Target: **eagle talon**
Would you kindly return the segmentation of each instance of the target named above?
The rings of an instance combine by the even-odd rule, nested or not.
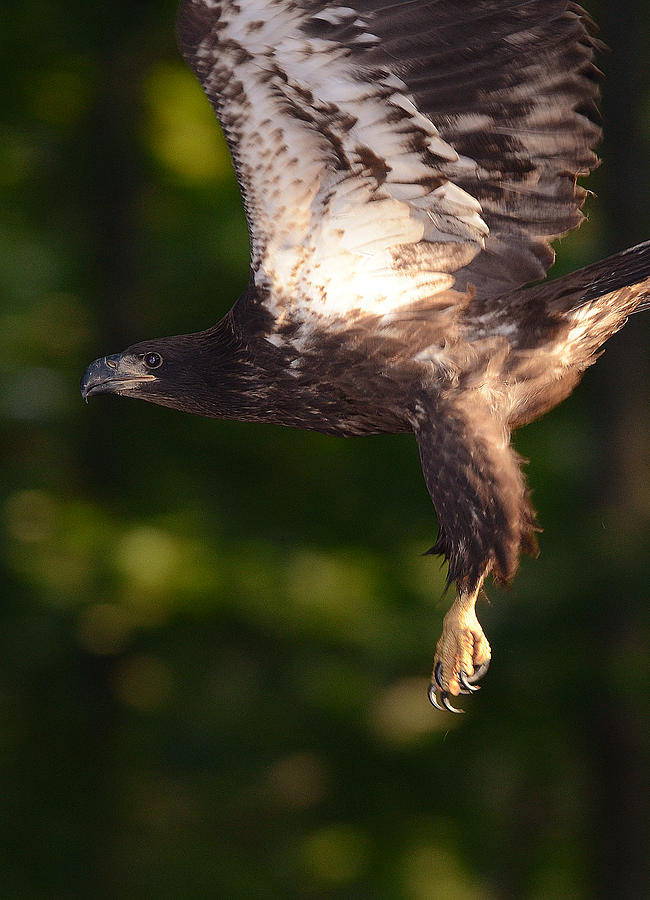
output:
[[[437,686],[444,693],[448,692],[444,681],[442,664],[439,660],[435,665],[434,672],[435,685],[433,682],[432,687]],[[468,694],[480,689],[477,687],[473,687],[465,683],[459,675],[459,686],[458,693],[463,694]],[[460,675],[465,676],[464,672]]]
[[[470,693],[479,691],[480,687],[471,683],[471,678],[474,676],[468,676],[464,670],[459,673],[458,679],[464,690],[461,689],[461,693]]]
[[[458,714],[462,714],[464,710],[458,709],[452,705],[449,699],[448,691],[444,690],[441,690],[439,703],[437,695],[439,689],[434,681],[429,685],[428,696],[430,702],[434,708],[440,711],[447,711]]]
[[[440,711],[444,711],[444,707],[439,704],[437,698],[437,685],[434,683],[430,683],[428,691],[428,697],[430,702],[434,708]]]
[[[469,591],[460,589],[453,605],[444,617],[442,634],[436,648],[432,680],[440,688],[442,705],[449,710],[449,703],[444,701],[447,696],[476,693],[480,688],[475,684],[487,671],[490,658],[490,648],[482,628],[476,616],[475,607],[479,586]]]
[[[453,706],[449,700],[447,691],[443,691],[441,695],[441,701],[445,709],[453,713],[462,714],[464,711]]]
[[[481,689],[477,687],[471,688],[477,681],[481,680],[488,670],[490,665],[491,659],[488,657],[483,663],[476,668],[471,676],[465,676],[465,673],[461,673],[465,678],[468,683],[465,687],[475,690]]]

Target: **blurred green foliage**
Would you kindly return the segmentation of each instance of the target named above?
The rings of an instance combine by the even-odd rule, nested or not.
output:
[[[101,4],[24,0],[3,26],[5,76],[0,148],[0,226],[2,475],[2,602],[0,710],[2,894],[8,897],[142,897],[567,898],[646,896],[648,729],[648,317],[635,317],[570,401],[518,437],[545,532],[540,561],[525,561],[512,593],[492,590],[480,613],[496,655],[484,688],[461,717],[436,715],[426,702],[427,676],[444,609],[444,570],[421,554],[434,539],[435,523],[412,440],[404,436],[345,441],[278,429],[202,420],[110,397],[82,406],[76,388],[87,361],[144,337],[205,328],[227,310],[247,281],[247,231],[227,152],[206,100],[174,50],[172,0]],[[561,244],[558,272],[648,237],[648,8],[590,3],[614,52],[606,58],[604,166],[590,182],[601,198],[589,204],[591,223]]]

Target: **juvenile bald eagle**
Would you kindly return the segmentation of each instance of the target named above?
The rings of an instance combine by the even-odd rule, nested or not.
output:
[[[517,455],[510,446],[511,430],[535,419],[569,395],[606,341],[650,296],[650,242],[552,282],[521,290],[522,286],[543,278],[555,258],[549,242],[580,224],[585,191],[576,181],[596,164],[598,72],[593,61],[597,44],[583,9],[566,0],[204,0],[184,0],[176,26],[181,49],[211,101],[229,143],[244,200],[251,243],[251,278],[241,297],[219,324],[199,333],[146,341],[92,363],[82,378],[83,397],[110,391],[206,416],[282,424],[341,436],[414,432],[426,481],[440,523],[434,551],[445,556],[458,594],[444,620],[429,695],[434,705],[453,709],[448,696],[473,690],[490,662],[490,648],[475,613],[476,597],[487,575],[508,583],[515,573],[521,551],[536,552],[535,519]]]

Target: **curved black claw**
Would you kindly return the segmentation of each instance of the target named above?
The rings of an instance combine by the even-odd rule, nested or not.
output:
[[[489,668],[491,659],[488,659],[473,671],[475,672],[470,676],[465,676],[468,683],[465,687],[469,687],[474,684],[478,681],[485,675]]]
[[[435,666],[434,671],[434,679],[441,691],[445,691],[445,686],[443,680],[443,670],[441,661],[438,661]],[[462,676],[466,673],[461,673],[460,681],[462,686],[460,688],[459,693],[466,694],[479,689],[478,688],[474,688],[464,682]]]
[[[465,690],[460,693],[465,693],[476,692],[480,690],[480,687],[471,683],[470,679],[464,671],[459,672],[459,681],[462,686]]]
[[[430,702],[434,707],[436,709],[440,711],[444,711],[444,707],[439,704],[437,698],[437,685],[434,683],[430,683],[428,691],[428,697]]]
[[[449,699],[449,694],[445,687],[443,679],[443,669],[442,662],[438,661],[434,666],[433,678],[428,691],[429,700],[434,707],[439,710],[445,709],[454,713],[463,713],[464,711],[453,706]],[[476,683],[484,676],[490,666],[490,658],[476,668],[472,675],[467,675],[466,671],[461,671],[458,676],[460,694],[468,694],[477,692],[480,688]],[[438,701],[438,690],[440,690],[440,701]]]
[[[447,691],[443,691],[441,695],[441,701],[445,709],[451,712],[460,714],[464,712],[464,710],[458,709],[452,705],[449,700]]]

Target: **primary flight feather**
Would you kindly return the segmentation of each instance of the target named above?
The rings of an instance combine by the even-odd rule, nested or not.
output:
[[[242,192],[250,234],[251,274],[246,290],[221,322],[206,331],[144,342],[90,364],[82,381],[82,395],[115,392],[207,416],[278,423],[338,435],[414,432],[440,528],[434,551],[445,555],[458,594],[443,623],[429,695],[434,705],[453,709],[448,696],[473,690],[489,664],[491,650],[474,612],[477,594],[488,574],[506,583],[514,576],[521,551],[536,552],[536,526],[519,460],[509,444],[511,431],[549,410],[571,392],[604,343],[650,295],[650,243],[645,243],[554,282],[520,290],[543,276],[555,258],[549,242],[580,224],[585,191],[577,180],[596,165],[598,73],[593,61],[597,45],[584,10],[565,0],[360,0],[339,4],[317,0],[184,0],[177,21],[179,45],[215,109],[229,145]]]

